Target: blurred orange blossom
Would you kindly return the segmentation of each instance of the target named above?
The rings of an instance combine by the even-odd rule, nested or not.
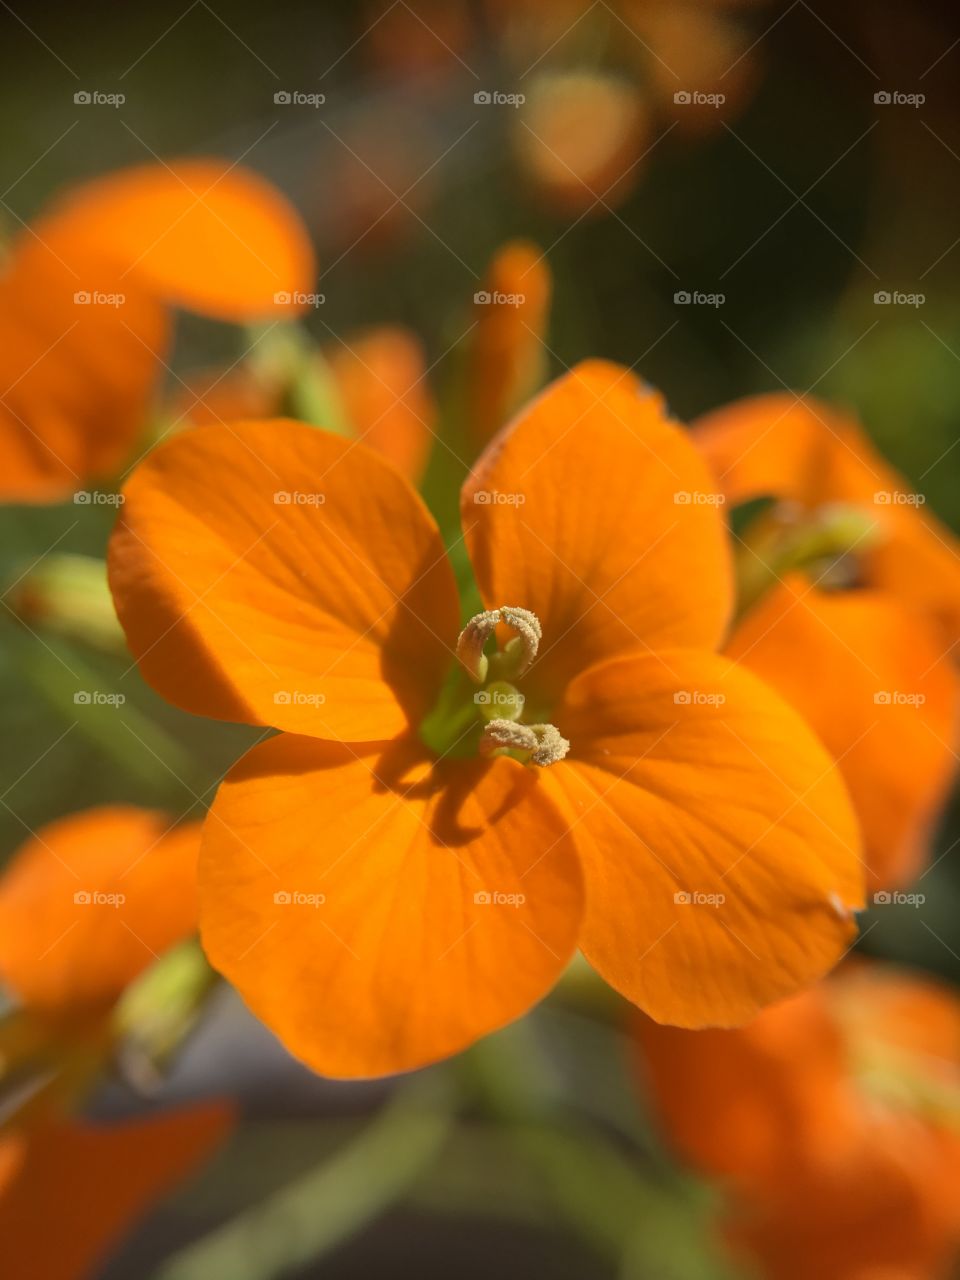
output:
[[[9,1097],[0,1133],[0,1231],[6,1272],[18,1276],[41,1276],[46,1280],[80,1280],[88,1275],[125,1228],[223,1142],[233,1125],[231,1109],[218,1101],[102,1128],[74,1115],[106,1065],[112,1049],[111,1012],[129,984],[163,952],[195,931],[198,822],[172,827],[164,815],[127,806],[106,806],[57,820],[35,833],[11,860],[0,879],[0,976],[15,1005],[0,1023],[0,1069]],[[57,1230],[50,1228],[51,1203],[58,1207]]]
[[[955,779],[960,680],[949,653],[960,637],[960,547],[950,531],[926,513],[912,487],[881,458],[853,417],[819,401],[776,392],[739,401],[702,417],[693,431],[731,505],[772,497],[773,505],[750,524],[737,542],[745,593],[740,620],[726,651],[775,687],[804,715],[839,762],[862,826],[870,894],[898,887],[914,879],[928,858],[930,837]],[[806,574],[789,571],[804,546],[814,549]],[[842,535],[837,547],[825,547],[836,530]]]
[[[311,287],[314,267],[311,249],[295,212],[274,188],[254,174],[220,160],[179,160],[120,171],[72,189],[16,238],[0,277],[0,428],[5,460],[0,496],[8,501],[59,502],[91,481],[109,479],[128,458],[140,433],[145,430],[154,386],[169,349],[170,308],[176,306],[230,322],[293,316],[303,307],[298,301]]]
[[[813,989],[768,1009],[743,1029],[693,1034],[638,1019],[637,1029],[646,1076],[667,1136],[690,1165],[721,1184],[729,1196],[724,1216],[727,1236],[739,1252],[759,1263],[762,1275],[774,1280],[862,1280],[890,1276],[927,1280],[946,1275],[960,1245],[960,1008],[956,995],[928,979],[877,966],[852,964]]]

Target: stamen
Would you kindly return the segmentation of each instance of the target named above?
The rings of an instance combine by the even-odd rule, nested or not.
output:
[[[500,719],[490,721],[484,728],[479,744],[481,754],[490,755],[499,750],[508,750],[529,753],[529,763],[543,768],[564,759],[571,745],[552,724],[523,725],[508,720]]]
[[[457,658],[467,672],[476,682],[481,684],[485,681],[489,664],[483,649],[487,639],[495,630],[501,619],[500,610],[482,612],[474,616],[460,633],[457,644]]]
[[[539,739],[538,749],[531,755],[531,763],[538,766],[545,767],[560,761],[568,754],[571,743],[562,736],[554,724],[545,724],[532,726]]]
[[[503,622],[517,632],[517,636],[507,644],[505,652],[509,652],[518,647],[522,650],[517,665],[511,669],[512,676],[520,676],[528,670],[537,654],[542,634],[542,627],[536,615],[524,608],[504,606],[499,609]]]
[[[503,606],[496,610],[484,611],[474,616],[459,635],[457,646],[457,657],[471,678],[481,685],[486,680],[491,660],[482,652],[487,640],[502,621],[517,633],[507,644],[501,654],[495,656],[499,659],[497,675],[516,677],[527,671],[536,656],[542,635],[541,623],[534,613],[522,607]]]

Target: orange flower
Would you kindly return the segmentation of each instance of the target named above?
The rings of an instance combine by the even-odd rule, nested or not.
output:
[[[423,473],[437,418],[437,409],[426,383],[426,360],[422,346],[414,334],[400,326],[379,326],[349,337],[345,342],[329,350],[327,356],[349,424],[359,439],[382,454],[414,483]]]
[[[471,342],[468,375],[468,403],[471,443],[479,451],[539,387],[544,379],[547,349],[544,338],[549,310],[552,284],[544,253],[533,244],[523,241],[511,241],[501,247],[491,262],[483,291],[477,297],[476,327]]]
[[[283,729],[247,754],[224,781],[205,825],[201,861],[201,934],[210,959],[292,1051],[321,1072],[343,1076],[388,1073],[443,1058],[521,1014],[552,987],[578,945],[610,984],[658,1018],[690,1026],[736,1023],[826,971],[851,942],[863,893],[854,820],[835,769],[803,721],[754,677],[711,652],[723,634],[732,599],[725,530],[715,505],[678,502],[677,492],[705,490],[710,482],[695,450],[665,415],[661,398],[615,365],[591,362],[554,384],[489,447],[462,492],[463,533],[486,609],[461,629],[454,577],[430,514],[399,474],[362,446],[287,421],[201,428],[160,446],[132,476],[109,553],[110,579],[120,618],[145,678],[170,700],[197,713]]]
[[[747,609],[726,650],[779,690],[807,719],[838,761],[862,825],[871,891],[895,888],[913,879],[926,859],[930,836],[955,779],[960,680],[946,653],[960,616],[960,564],[953,535],[921,512],[907,483],[879,457],[855,422],[824,405],[778,394],[744,400],[701,419],[694,431],[731,503],[771,496],[778,502],[745,531],[739,552],[747,580],[757,578],[766,595]],[[813,548],[812,584],[796,573],[778,582],[777,561],[790,565],[794,547]],[[831,523],[837,523],[850,545],[833,563],[820,544]]]
[[[563,216],[581,218],[589,213],[601,214],[620,204],[637,184],[652,131],[649,106],[633,83],[619,74],[596,69],[538,72],[531,79],[526,98],[513,129],[515,150],[524,176],[544,202]]]
[[[105,806],[57,820],[33,835],[12,858],[0,880],[0,978],[24,1006],[53,1018],[97,1015],[109,1009],[129,983],[167,949],[195,932],[197,912],[195,882],[200,823],[185,823],[173,828],[165,815],[131,807]]]
[[[16,853],[0,879],[0,979],[17,1004],[0,1023],[0,1066],[20,1098],[15,1109],[6,1108],[0,1142],[0,1227],[6,1274],[72,1280],[90,1275],[106,1249],[130,1223],[220,1144],[233,1125],[231,1109],[220,1102],[102,1129],[72,1116],[101,1072],[111,1046],[110,1014],[126,987],[163,952],[196,931],[196,865],[200,823],[183,824],[172,830],[163,815],[133,808],[108,806],[63,818],[41,829]],[[50,1231],[50,1204],[63,1212],[56,1231]]]
[[[0,281],[0,420],[5,462],[0,495],[9,501],[58,501],[90,480],[108,477],[120,467],[146,423],[152,389],[169,344],[168,306],[181,306],[215,318],[236,321],[296,313],[295,298],[310,287],[313,272],[312,253],[296,215],[274,189],[256,176],[220,161],[192,160],[125,170],[76,188],[19,236]]]
[[[127,986],[165,951],[196,932],[196,869],[200,823],[186,823],[172,829],[164,815],[130,807],[105,806],[55,821],[34,834],[14,856],[0,879],[0,980],[15,1002],[13,1010],[0,1022],[0,1072],[35,1076],[41,1083],[36,1094],[29,1093],[14,1119],[19,1123],[67,1110],[85,1095],[112,1045],[111,1013]]]
[[[696,438],[711,464],[721,488],[731,503],[741,503],[760,497],[772,497],[789,507],[780,509],[780,521],[792,526],[840,503],[868,513],[868,531],[843,565],[851,584],[887,590],[907,604],[933,616],[943,627],[947,645],[960,641],[960,547],[950,530],[923,510],[924,498],[877,453],[857,422],[848,415],[811,398],[777,393],[745,399],[709,414],[694,424]]]
[[[919,1280],[945,1275],[960,1243],[960,1005],[955,996],[930,981],[869,966],[853,966],[811,990],[764,1012],[755,1022],[739,1030],[691,1033],[637,1020],[649,1083],[667,1133],[685,1160],[729,1191],[728,1234],[735,1247],[755,1259],[770,1280],[859,1280],[890,1275]]]
[[[412,332],[400,326],[383,325],[353,334],[325,352],[321,362],[299,350],[278,352],[276,357],[231,367],[202,370],[187,379],[169,406],[173,428],[277,416],[290,400],[295,378],[315,379],[332,402],[345,434],[350,432],[383,455],[414,483],[418,482],[424,470],[437,418],[437,408],[426,382],[427,368],[422,344]]]
[[[204,1104],[107,1128],[76,1121],[45,1125],[29,1134],[0,1138],[0,1226],[6,1275],[13,1277],[34,1277],[38,1280],[83,1280],[98,1273],[109,1248],[159,1199],[193,1171],[227,1136],[233,1124],[230,1108],[222,1104]]]

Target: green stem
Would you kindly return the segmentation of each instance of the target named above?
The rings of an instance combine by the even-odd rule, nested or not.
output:
[[[422,1173],[437,1159],[451,1126],[453,1093],[438,1088],[439,1076],[413,1077],[351,1143],[328,1160],[198,1242],[174,1255],[155,1273],[155,1280],[209,1280],[213,1277],[228,1277],[232,1280],[265,1280],[289,1274],[333,1249],[403,1196]]]

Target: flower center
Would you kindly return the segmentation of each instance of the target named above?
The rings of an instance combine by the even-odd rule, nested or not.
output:
[[[875,546],[882,535],[877,518],[866,507],[845,503],[828,503],[808,510],[796,503],[779,502],[753,520],[740,539],[737,556],[738,597],[741,613],[745,612],[782,578],[792,571],[810,571],[820,586],[829,589],[849,588],[860,584],[862,554]]]
[[[525,608],[503,605],[499,609],[483,611],[470,619],[457,640],[457,663],[435,707],[421,727],[422,741],[441,756],[507,755],[523,763],[544,767],[565,758],[570,745],[553,724],[526,721],[526,698],[516,684],[534,662],[543,632],[537,616]],[[499,647],[497,631],[514,633]]]

